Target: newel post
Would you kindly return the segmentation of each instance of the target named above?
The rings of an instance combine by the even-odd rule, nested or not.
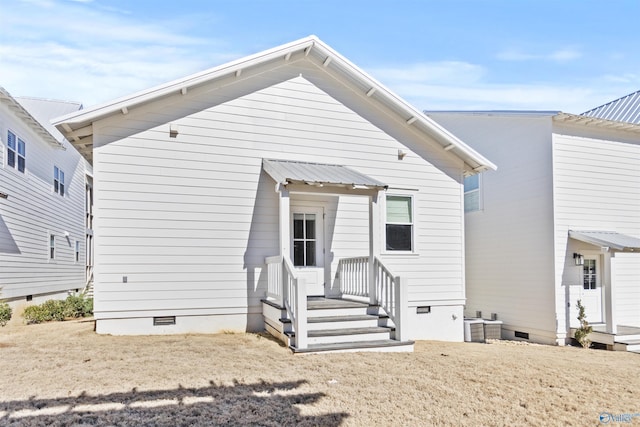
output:
[[[295,305],[296,305],[295,327],[296,347],[299,349],[306,349],[308,346],[307,319],[307,295],[306,282],[304,278],[297,278],[297,288]]]
[[[408,292],[407,279],[403,277],[397,276],[394,279],[395,284],[394,291],[394,296],[395,308],[394,306],[395,318],[394,320],[396,328],[396,340],[401,341],[408,341],[409,332],[408,328],[409,324],[408,319]]]

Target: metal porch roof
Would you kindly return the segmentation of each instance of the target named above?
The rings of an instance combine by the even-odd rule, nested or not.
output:
[[[569,237],[595,246],[606,247],[618,251],[640,251],[640,239],[635,237],[611,231],[579,231],[569,230]]]
[[[317,186],[333,186],[373,188],[386,189],[387,185],[355,170],[345,166],[333,164],[326,164],[283,160],[263,159],[263,168],[276,182],[284,184],[295,183],[299,183]]]

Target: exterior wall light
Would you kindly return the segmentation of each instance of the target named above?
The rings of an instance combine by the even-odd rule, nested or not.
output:
[[[573,255],[574,261],[576,266],[580,266],[584,265],[584,257],[583,255],[578,253],[574,253]]]

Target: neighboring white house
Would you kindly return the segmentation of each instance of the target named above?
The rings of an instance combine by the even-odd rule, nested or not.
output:
[[[622,335],[638,335],[640,325],[640,126],[631,124],[556,112],[428,112],[429,116],[496,162],[501,167],[498,171],[470,177],[465,181],[467,316],[475,316],[479,310],[485,318],[494,313],[504,322],[503,337],[528,339],[535,342],[564,344],[570,337],[570,327],[577,326],[576,302],[580,298],[586,307],[587,319],[602,334],[594,334],[591,339],[610,345]]]
[[[98,333],[141,334],[265,329],[262,300],[281,306],[302,335],[308,296],[350,296],[382,305],[395,323],[404,321],[402,339],[435,339],[459,341],[463,340],[464,264],[463,176],[494,168],[493,164],[363,72],[317,38],[313,36],[55,120],[55,124],[89,160],[93,155],[96,222],[95,315]],[[365,279],[376,274],[376,289]]]
[[[86,174],[90,172],[90,167],[82,156],[62,136],[49,122],[50,118],[75,111],[82,107],[78,104],[30,98],[14,98],[5,90],[0,88],[0,295],[15,306],[28,301],[40,302],[46,299],[64,297],[71,291],[84,290],[86,283],[85,260],[86,240],[85,213],[85,192]]]

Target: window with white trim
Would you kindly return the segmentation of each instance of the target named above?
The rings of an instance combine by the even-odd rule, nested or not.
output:
[[[464,178],[464,212],[480,211],[480,176],[476,174]]]
[[[54,260],[55,258],[55,236],[52,234],[50,234],[49,237],[49,258],[50,260]]]
[[[7,131],[7,166],[11,167],[18,170],[20,172],[24,173],[26,168],[26,143],[20,138],[15,135],[12,131]]]
[[[593,289],[597,289],[597,270],[596,259],[584,259],[583,272],[583,288],[586,290]]]
[[[293,213],[293,260],[294,266],[316,266],[316,215],[309,213]]]
[[[397,251],[408,252],[413,251],[413,198],[410,196],[387,195],[386,200],[385,245],[386,251]]]
[[[54,192],[62,196],[64,196],[65,192],[65,176],[63,171],[56,166],[54,166],[54,182],[53,180],[54,188]]]

